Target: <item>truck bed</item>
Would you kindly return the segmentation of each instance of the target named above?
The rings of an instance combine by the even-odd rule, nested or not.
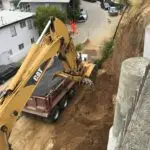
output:
[[[26,104],[23,110],[23,112],[25,112],[29,114],[35,115],[46,118],[48,117],[55,106],[63,99],[66,94],[68,94],[71,88],[75,87],[75,82],[73,81],[71,81],[61,77],[57,77],[53,79],[54,75],[57,71],[59,71],[63,70],[63,66],[61,62],[57,57],[54,61],[53,65],[49,68],[47,70],[31,97]]]
[[[53,79],[54,75],[57,71],[59,71],[63,70],[63,66],[61,62],[58,58],[55,58],[53,65],[49,68],[48,69],[42,78],[39,84],[35,90],[32,95],[33,96],[45,97],[49,92],[49,91],[54,89],[58,84],[64,80],[64,78],[58,77],[57,77]]]

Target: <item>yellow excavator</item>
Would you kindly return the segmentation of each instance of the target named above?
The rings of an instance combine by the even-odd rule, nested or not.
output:
[[[44,74],[46,70],[52,63],[53,57],[57,55],[59,59],[63,62],[64,70],[56,73],[56,76],[60,76],[72,80],[76,82],[83,82],[92,85],[92,82],[89,77],[90,77],[95,65],[86,61],[81,61],[81,58],[78,57],[71,37],[65,24],[60,20],[54,17],[52,17],[47,24],[41,35],[35,44],[33,44],[20,68],[7,87],[0,94],[0,150],[9,150],[11,149],[9,145],[8,140],[11,130],[16,121],[25,105],[40,81]]]

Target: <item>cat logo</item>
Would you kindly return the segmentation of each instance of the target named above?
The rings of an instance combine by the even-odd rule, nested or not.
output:
[[[33,78],[36,82],[40,79],[40,75],[41,77],[43,70],[42,72],[41,68],[39,68],[33,77]]]

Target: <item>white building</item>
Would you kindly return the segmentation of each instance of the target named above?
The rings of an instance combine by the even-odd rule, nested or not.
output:
[[[36,14],[27,12],[12,11],[9,11],[3,10],[4,11],[0,11],[0,65],[3,64],[7,64],[12,62],[16,62],[21,59],[27,54],[28,50],[35,41],[37,40],[38,36],[38,32],[34,26],[33,21],[34,15]]]
[[[70,3],[70,0],[20,0],[19,4],[18,4],[21,10],[24,11],[28,11],[35,12],[37,7],[42,6],[52,6],[58,8],[60,10],[65,12],[66,10],[67,12],[67,9]]]
[[[10,10],[14,10],[15,9],[13,4],[12,1],[13,0],[0,0],[0,9]]]

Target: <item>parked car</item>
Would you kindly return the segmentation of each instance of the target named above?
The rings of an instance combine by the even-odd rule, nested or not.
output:
[[[92,2],[93,3],[97,1],[98,0],[83,0],[85,1]]]
[[[88,14],[86,10],[82,9],[80,9],[80,15],[78,20],[77,21],[78,23],[83,22],[85,22],[88,18]]]
[[[104,2],[104,9],[107,10],[110,8],[110,4],[108,2]]]
[[[109,9],[110,5],[108,2],[101,2],[101,8],[107,10]]]
[[[112,2],[114,1],[108,0],[100,0],[101,5],[100,3],[102,9],[108,10],[110,7],[116,7],[118,11],[121,11],[124,7],[124,5],[122,4]]]
[[[0,68],[0,84],[2,84],[16,74],[16,73],[20,67],[20,65],[16,63],[12,63],[12,64],[5,65],[1,65]]]
[[[117,10],[120,11],[124,8],[124,5],[119,3],[114,3],[113,1],[109,1],[110,8],[111,7],[116,7]]]
[[[109,15],[112,16],[117,16],[119,14],[119,10],[115,7],[113,6],[112,8],[111,6],[108,10]]]

